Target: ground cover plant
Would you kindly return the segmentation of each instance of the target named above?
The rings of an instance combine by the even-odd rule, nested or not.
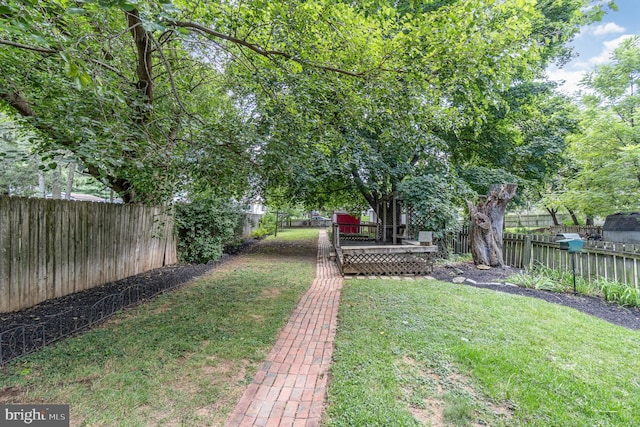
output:
[[[579,426],[592,425],[605,426],[638,425],[640,421],[640,383],[636,374],[640,368],[640,333],[611,324],[569,308],[530,298],[434,280],[399,281],[349,279],[343,289],[326,421],[327,426],[405,426],[430,425]]]
[[[315,274],[318,230],[299,230],[280,233],[277,239],[270,237],[256,244],[246,253],[236,257],[212,273],[197,279],[180,290],[162,295],[147,303],[120,314],[100,327],[10,363],[0,370],[0,403],[56,403],[71,404],[71,426],[221,425],[233,408],[253,374],[272,346],[298,300],[311,283]]]
[[[575,279],[576,287],[576,292],[581,294],[600,297],[609,302],[617,303],[623,306],[640,307],[640,290],[625,284],[603,278],[599,278],[595,280],[589,281],[577,275]],[[509,281],[522,287],[555,292],[573,292],[573,273],[569,270],[557,270],[541,265],[537,265],[533,270],[525,274],[516,274],[510,277]]]

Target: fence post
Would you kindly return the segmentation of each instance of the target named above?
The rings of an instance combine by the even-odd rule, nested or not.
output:
[[[532,256],[532,235],[528,233],[525,237],[523,251],[523,268],[529,269],[531,268]]]

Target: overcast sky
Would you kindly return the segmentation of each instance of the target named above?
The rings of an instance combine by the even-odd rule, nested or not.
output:
[[[550,67],[547,71],[549,79],[559,82],[566,81],[561,87],[562,91],[568,94],[572,94],[580,89],[578,84],[583,75],[597,65],[609,62],[611,53],[624,39],[636,35],[640,35],[640,0],[615,0],[619,11],[609,11],[605,16],[602,21],[583,28],[572,43],[575,52],[580,55],[561,69]]]

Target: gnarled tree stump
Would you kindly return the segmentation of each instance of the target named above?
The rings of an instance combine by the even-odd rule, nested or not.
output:
[[[475,265],[504,266],[502,233],[507,203],[516,195],[517,184],[495,184],[490,186],[489,194],[481,199],[476,206],[467,200],[470,216],[469,239],[470,249]]]

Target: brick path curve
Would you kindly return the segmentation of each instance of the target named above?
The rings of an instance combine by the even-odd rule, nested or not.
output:
[[[319,235],[316,277],[311,286],[301,298],[273,348],[238,402],[225,427],[263,426],[305,426],[312,427],[320,424],[325,402],[329,370],[332,357],[342,279],[336,264],[328,259],[330,246],[326,231],[321,230]]]

